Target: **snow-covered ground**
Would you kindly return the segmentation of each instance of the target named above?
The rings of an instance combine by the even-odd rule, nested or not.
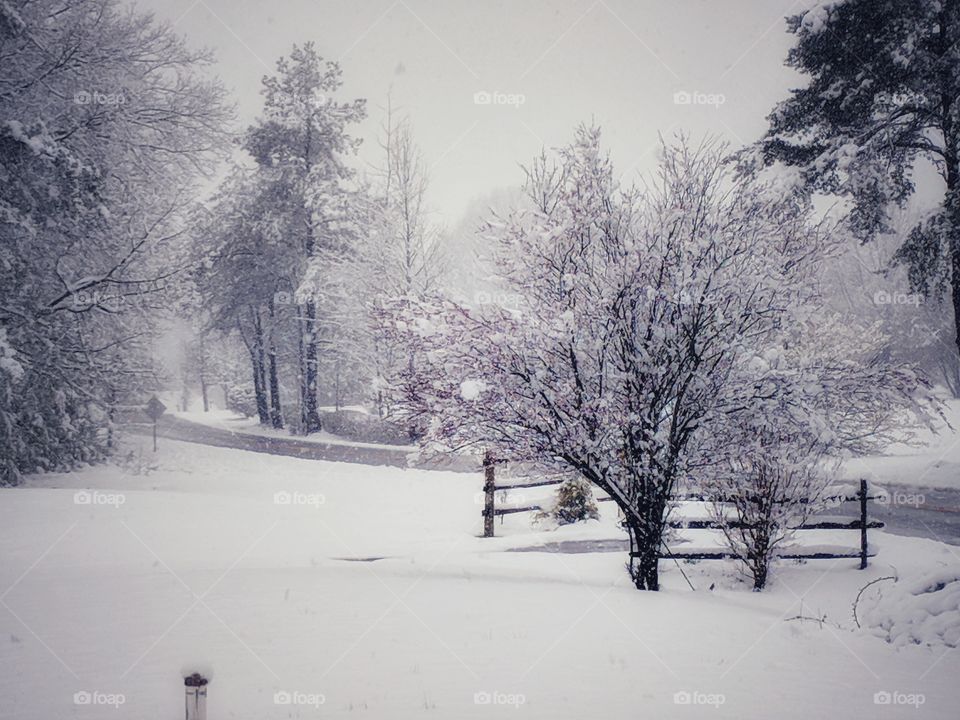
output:
[[[946,404],[944,413],[947,423],[939,422],[935,432],[925,431],[919,433],[915,444],[897,444],[890,446],[884,454],[847,461],[846,466],[847,477],[866,477],[882,484],[897,484],[921,487],[960,489],[960,400],[950,400]]]
[[[769,591],[757,594],[725,563],[684,564],[696,591],[666,562],[661,593],[641,593],[628,586],[623,553],[564,554],[505,551],[550,540],[621,537],[609,503],[600,522],[554,530],[530,528],[528,516],[510,516],[495,539],[480,539],[479,476],[319,462],[165,441],[157,458],[135,437],[130,457],[121,465],[32,478],[25,488],[0,490],[0,716],[15,718],[174,718],[183,715],[182,671],[210,667],[209,718],[593,718],[690,717],[733,718],[956,718],[960,653],[943,643],[956,644],[960,614],[955,583],[918,587],[922,577],[958,577],[957,549],[931,541],[873,533],[879,555],[865,572],[849,560],[784,564]],[[879,582],[866,591],[860,618],[876,624],[857,630],[850,609],[859,589],[869,581],[892,574],[903,580]],[[905,598],[926,588],[921,606]],[[910,631],[926,645],[902,640]]]

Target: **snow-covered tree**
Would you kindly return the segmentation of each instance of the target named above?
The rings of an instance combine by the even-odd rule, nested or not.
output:
[[[731,396],[749,399],[720,415],[711,435],[715,446],[704,449],[704,461],[697,473],[698,485],[717,501],[713,508],[731,550],[746,566],[757,590],[764,588],[778,548],[791,538],[794,530],[820,507],[824,489],[834,481],[840,463],[852,455],[877,452],[892,441],[910,442],[918,426],[931,424],[940,408],[929,384],[913,365],[891,362],[885,350],[888,340],[875,324],[857,323],[829,311],[820,292],[820,283],[813,283],[803,303],[785,308],[778,328],[755,341],[742,363],[732,369],[729,380]]]
[[[956,397],[960,397],[960,359],[954,349],[954,321],[952,306],[941,299],[910,291],[906,268],[893,262],[896,253],[919,219],[920,213],[905,210],[892,213],[891,224],[895,231],[881,236],[869,244],[851,243],[826,267],[822,282],[827,309],[845,316],[851,324],[876,325],[886,338],[883,346],[876,349],[893,361],[918,364],[932,380],[944,384]]]
[[[168,250],[184,234],[183,216],[198,173],[209,170],[227,139],[223,127],[229,116],[221,87],[203,74],[210,55],[189,49],[169,28],[112,0],[12,0],[0,4],[0,43],[3,47],[3,71],[0,75],[0,323],[11,360],[20,369],[0,379],[0,442],[6,462],[0,482],[15,482],[22,472],[102,458],[114,405],[142,400],[142,392],[155,382],[155,366],[149,350],[157,318],[180,269],[169,261]]]
[[[317,253],[301,287],[321,300],[328,323],[325,333],[329,340],[326,353],[337,384],[345,382],[366,387],[381,417],[391,414],[391,386],[400,369],[415,362],[414,349],[404,346],[402,338],[381,325],[385,309],[436,293],[447,270],[440,229],[431,219],[425,199],[429,181],[424,162],[408,119],[396,119],[389,101],[381,134],[382,164],[374,168],[373,179],[350,197],[349,214],[351,222],[340,227],[349,242]],[[342,375],[340,369],[352,368],[349,378]]]
[[[890,210],[907,202],[917,191],[916,173],[924,164],[933,165],[943,178],[943,197],[937,208],[910,229],[895,258],[907,265],[912,290],[936,297],[948,289],[954,310],[954,330],[960,327],[960,118],[960,3],[955,0],[844,0],[821,3],[788,19],[789,31],[797,38],[786,63],[808,77],[809,81],[776,107],[770,116],[770,130],[759,146],[759,161],[796,166],[805,189],[848,199],[847,227],[858,238],[865,241],[890,230]],[[955,332],[955,342],[960,348],[960,333]]]
[[[274,221],[271,193],[258,172],[235,167],[210,201],[193,214],[194,258],[191,277],[201,298],[199,302],[207,319],[198,332],[202,334],[214,330],[224,335],[236,335],[247,349],[253,381],[252,387],[259,420],[278,429],[285,424],[280,389],[279,347],[297,343],[299,335],[291,331],[296,324],[294,292],[300,258],[297,249],[282,234],[282,226]]]
[[[658,589],[658,560],[671,494],[691,467],[694,434],[722,408],[727,377],[742,357],[745,344],[775,327],[781,309],[797,297],[822,240],[807,229],[793,204],[729,176],[716,148],[665,147],[658,181],[644,193],[617,188],[610,161],[600,150],[598,130],[581,128],[574,143],[562,151],[559,165],[537,162],[528,175],[529,208],[489,227],[504,284],[523,298],[522,308],[511,310],[492,305],[469,308],[446,302],[426,303],[399,327],[421,343],[425,362],[407,377],[404,387],[407,409],[425,417],[430,441],[443,447],[482,446],[503,457],[561,462],[612,496],[623,511],[639,557],[633,576],[638,588]]]
[[[355,175],[344,160],[357,149],[359,141],[348,134],[350,126],[365,118],[365,101],[338,102],[333,96],[342,85],[341,71],[337,63],[321,59],[311,42],[301,47],[295,46],[289,56],[277,61],[277,75],[265,77],[263,82],[264,116],[246,132],[244,146],[258,164],[264,195],[269,201],[266,208],[282,240],[287,243],[297,263],[292,269],[293,288],[298,304],[301,426],[307,434],[321,429],[317,400],[318,356],[322,327],[317,311],[318,299],[310,287],[300,288],[309,264],[325,252],[338,252],[344,243],[343,225],[350,222],[345,184]]]

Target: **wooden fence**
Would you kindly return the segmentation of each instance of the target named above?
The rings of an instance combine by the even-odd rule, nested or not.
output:
[[[825,559],[860,558],[860,569],[866,568],[870,557],[876,555],[869,549],[868,530],[885,527],[883,522],[868,519],[868,501],[880,499],[881,495],[869,495],[867,480],[861,479],[858,491],[852,496],[845,495],[824,497],[823,501],[846,502],[859,502],[859,518],[812,518],[793,529],[796,530],[841,530],[860,531],[860,551],[841,552],[833,549],[815,551],[791,550],[776,555],[782,559]],[[519,513],[542,511],[542,505],[530,505],[500,508],[496,508],[496,492],[558,485],[563,481],[554,479],[497,485],[494,461],[484,461],[484,507],[481,513],[484,519],[484,537],[494,537],[494,518]],[[729,550],[713,549],[674,550],[666,548],[661,557],[692,560],[737,559],[736,554]],[[724,526],[716,519],[687,519],[679,518],[669,521],[669,527],[677,529],[718,530]],[[714,498],[695,493],[680,494],[674,499],[685,502],[730,503],[729,498]],[[735,528],[747,526],[737,521],[732,521],[726,526]],[[601,496],[595,501],[606,502],[614,500],[608,496]]]

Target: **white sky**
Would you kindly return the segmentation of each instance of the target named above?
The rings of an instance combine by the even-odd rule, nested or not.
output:
[[[361,158],[377,160],[376,134],[389,88],[397,105],[409,116],[431,172],[430,202],[441,222],[454,226],[471,201],[500,187],[519,184],[522,176],[518,167],[545,146],[565,145],[579,121],[599,122],[619,172],[631,175],[653,169],[658,135],[686,131],[696,138],[711,132],[740,147],[763,134],[766,113],[798,83],[798,76],[782,65],[792,38],[786,34],[784,17],[813,5],[813,0],[391,0],[136,0],[137,5],[170,22],[194,44],[212,47],[218,56],[217,72],[234,94],[244,127],[261,111],[260,80],[294,44],[312,40],[325,58],[340,60],[344,77],[343,98],[367,97],[371,116],[358,130],[365,144]],[[522,94],[526,101],[519,107],[474,104],[475,91]],[[725,96],[720,106],[675,104],[677,90]]]

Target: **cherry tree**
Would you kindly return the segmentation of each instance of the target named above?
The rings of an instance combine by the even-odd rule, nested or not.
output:
[[[659,589],[658,561],[671,502],[678,486],[705,464],[728,415],[750,410],[759,389],[743,379],[741,369],[778,330],[789,308],[809,302],[821,262],[835,242],[806,222],[806,208],[798,200],[736,175],[724,161],[722,148],[706,143],[693,148],[683,140],[664,147],[658,175],[643,192],[617,187],[610,159],[601,152],[599,129],[581,127],[573,143],[560,151],[558,163],[542,156],[527,170],[527,204],[506,218],[492,220],[485,233],[495,248],[502,283],[523,300],[519,309],[488,304],[472,308],[440,298],[421,302],[395,319],[395,330],[418,344],[423,361],[403,380],[404,407],[426,427],[426,447],[435,451],[471,449],[510,459],[556,464],[577,472],[611,497],[623,512],[634,551],[630,569],[638,589]]]

